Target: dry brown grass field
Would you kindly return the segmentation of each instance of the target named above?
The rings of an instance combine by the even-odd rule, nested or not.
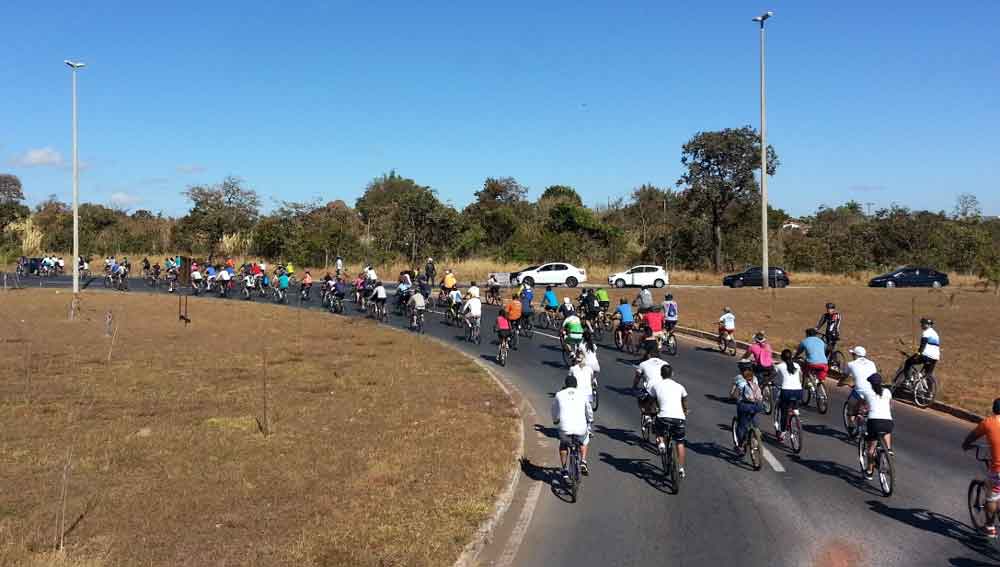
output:
[[[33,290],[0,293],[0,430],[0,486],[0,565],[297,565],[443,565],[452,563],[491,509],[511,470],[515,449],[516,413],[509,400],[475,363],[442,346],[365,321],[266,305],[191,299],[189,327],[178,321],[175,297],[85,293],[80,319],[67,323],[68,293]],[[113,339],[105,336],[105,313],[111,310],[117,330]],[[62,552],[52,551],[63,540]]]
[[[1000,367],[1000,351],[989,327],[991,322],[1000,317],[1000,299],[993,294],[966,288],[922,289],[882,289],[833,286],[821,288],[776,290],[711,288],[673,288],[654,291],[654,298],[660,302],[669,290],[680,304],[680,325],[714,332],[723,306],[731,306],[737,316],[737,339],[748,341],[756,330],[765,330],[775,350],[797,345],[807,328],[816,324],[827,302],[835,302],[843,318],[841,351],[859,344],[867,348],[883,374],[893,375],[902,361],[900,350],[912,350],[919,342],[919,318],[926,316],[934,318],[942,340],[942,359],[935,372],[941,383],[940,400],[982,414],[988,411],[993,399],[1000,396],[1000,381],[993,372]],[[633,300],[638,290],[614,290],[611,294],[614,304],[623,296]]]

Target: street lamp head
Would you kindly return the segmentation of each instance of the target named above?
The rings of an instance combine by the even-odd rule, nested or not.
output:
[[[65,60],[64,63],[69,67],[75,70],[83,68],[87,65],[86,64],[82,62],[77,62],[69,60]]]
[[[762,24],[768,19],[774,16],[774,11],[768,11],[763,14],[759,16],[752,18],[752,21],[757,22]]]

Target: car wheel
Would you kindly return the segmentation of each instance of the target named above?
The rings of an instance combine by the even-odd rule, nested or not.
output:
[[[615,282],[615,287],[618,288],[623,288],[627,285],[624,279],[617,279]]]
[[[783,288],[787,287],[788,283],[788,282],[784,280],[780,280],[776,282],[778,288]]]
[[[573,277],[568,277],[565,283],[567,287],[573,288],[577,286],[578,285],[578,281],[577,279]]]
[[[533,278],[529,277],[525,277],[522,281],[523,284],[528,287],[532,287],[534,286],[534,282]]]
[[[731,287],[734,288],[742,288],[743,286],[743,281],[741,280],[736,280],[732,282]]]
[[[941,282],[939,281],[935,281],[932,283],[932,287],[936,289],[940,289],[942,286]]]
[[[893,282],[889,281],[890,282],[886,282],[885,287],[888,288],[895,288],[896,286],[897,285]]]
[[[654,287],[658,288],[662,288],[665,286],[665,282],[661,279],[656,279],[654,283]]]

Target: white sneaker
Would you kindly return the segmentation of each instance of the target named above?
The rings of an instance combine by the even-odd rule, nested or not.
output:
[[[662,442],[661,441],[658,445],[658,450],[661,454],[666,452],[666,447],[664,443]]]
[[[684,468],[682,467],[680,468],[679,469],[679,474],[681,478],[685,478],[686,476],[686,472]]]

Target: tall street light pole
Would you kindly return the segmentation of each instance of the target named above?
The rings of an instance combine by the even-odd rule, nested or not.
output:
[[[767,11],[762,15],[755,17],[751,20],[760,24],[760,104],[761,124],[760,128],[761,140],[761,183],[762,261],[762,288],[766,290],[769,286],[768,229],[767,165],[766,120],[765,60],[765,22],[775,14],[771,11]]]
[[[74,298],[78,297],[80,272],[79,259],[80,255],[79,248],[79,187],[78,138],[77,100],[77,71],[85,67],[85,63],[68,60],[63,61],[71,69],[72,81],[72,145],[73,163],[72,167],[73,187],[72,193],[73,221],[73,288]]]

